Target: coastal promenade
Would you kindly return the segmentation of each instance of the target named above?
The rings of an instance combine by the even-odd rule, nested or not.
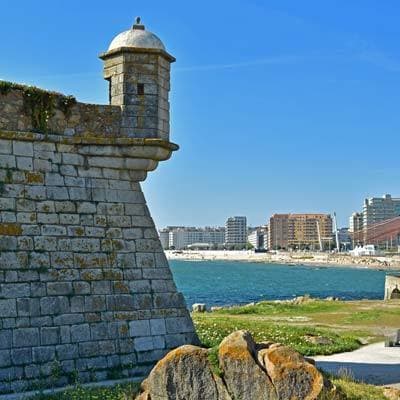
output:
[[[299,252],[286,252],[280,251],[264,253],[256,253],[250,250],[238,251],[216,250],[185,250],[181,251],[167,250],[166,255],[169,260],[210,261],[216,260],[270,263],[275,263],[293,265],[318,265],[368,268],[375,269],[388,269],[386,270],[400,269],[400,255],[386,256],[371,256],[355,257],[348,254],[341,253]]]
[[[325,356],[321,356],[313,357],[318,367],[323,370],[332,374],[336,374],[347,373],[357,380],[376,385],[385,385],[400,388],[400,348],[396,347],[384,347],[384,342],[379,342],[368,345],[354,351]]]

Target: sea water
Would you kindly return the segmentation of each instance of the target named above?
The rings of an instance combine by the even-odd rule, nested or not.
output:
[[[366,299],[383,299],[385,276],[388,271],[382,271],[363,268],[342,267],[294,266],[264,263],[221,261],[191,261],[171,260],[170,264],[178,290],[182,292],[189,307],[194,303],[205,303],[210,306],[242,304],[264,300],[289,299],[306,294],[320,298],[334,296],[345,300]]]

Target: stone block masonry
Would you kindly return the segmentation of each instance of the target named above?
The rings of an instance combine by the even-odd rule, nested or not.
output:
[[[172,348],[198,340],[182,295],[177,290],[140,185],[149,171],[153,171],[160,161],[167,160],[178,147],[169,141],[169,115],[158,110],[149,114],[160,119],[160,125],[168,124],[168,130],[160,131],[159,124],[147,127],[148,132],[125,123],[126,115],[134,115],[133,109],[126,114],[123,105],[98,106],[72,102],[66,110],[65,97],[40,91],[36,93],[21,86],[0,82],[0,393],[20,392],[43,386],[61,386],[77,381],[83,382],[143,375]],[[154,81],[148,89],[157,104],[167,103],[168,88],[160,90],[162,97],[158,98]],[[123,47],[112,52],[142,53],[148,50]],[[173,60],[163,49],[157,57]],[[31,102],[30,95],[42,99],[38,106]],[[148,79],[140,89],[146,96]]]
[[[108,378],[116,368],[124,376],[142,374],[170,349],[184,343],[196,341],[194,330],[181,294],[177,291],[138,180],[145,177],[144,167],[153,168],[155,160],[123,157],[134,151],[167,157],[170,151],[169,147],[140,145],[132,138],[134,145],[102,145],[90,143],[69,144],[67,139],[53,135],[0,133],[0,392],[16,391],[33,387],[39,378],[50,378],[58,369],[56,384],[61,386],[77,376],[82,381]],[[18,167],[20,158],[27,159],[27,163]]]

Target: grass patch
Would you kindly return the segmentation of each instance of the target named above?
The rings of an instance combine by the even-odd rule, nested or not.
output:
[[[129,384],[127,385],[120,385],[108,388],[86,389],[80,387],[57,394],[49,395],[41,395],[33,397],[29,400],[131,400],[139,393],[139,384]],[[324,393],[317,400],[387,400],[383,393],[383,389],[379,387],[355,382],[347,378],[334,378],[330,377],[330,381],[338,388],[335,394]],[[214,372],[220,376],[221,372],[218,365],[215,365],[215,360],[216,352],[213,348],[209,356],[212,360],[212,365],[217,368]]]
[[[384,340],[383,326],[386,331],[393,329],[393,333],[400,325],[400,301],[393,300],[389,302],[380,300],[334,301],[329,301],[318,299],[308,299],[298,304],[282,302],[266,301],[250,305],[227,307],[210,314],[216,316],[242,320],[246,320],[249,326],[260,320],[297,326],[310,326],[339,333],[342,337],[344,332],[351,336],[367,339],[369,343]]]
[[[211,368],[214,374],[222,378],[223,372],[220,367],[219,363],[218,354],[218,346],[215,346],[210,349],[209,348],[208,358],[211,365]]]
[[[366,384],[361,382],[355,381],[351,371],[344,369],[339,371],[337,376],[323,372],[322,372],[325,377],[332,382],[336,389],[334,392],[323,392],[318,398],[318,400],[388,400],[384,393],[384,388],[382,387]]]
[[[224,337],[237,330],[244,329],[249,330],[257,342],[266,342],[270,341],[284,344],[292,347],[304,355],[309,356],[320,354],[327,355],[341,352],[354,350],[360,347],[360,343],[356,338],[346,334],[340,335],[328,330],[308,327],[274,324],[269,321],[255,320],[250,321],[237,318],[233,318],[209,315],[205,314],[201,315],[195,314],[193,317],[197,332],[202,343],[207,347],[213,347],[218,346]],[[306,339],[307,335],[318,336],[322,336],[330,340],[331,344],[317,344],[311,343]]]
[[[128,400],[132,399],[139,393],[140,383],[130,383],[123,385],[117,385],[113,387],[101,388],[84,388],[79,386],[73,389],[58,393],[49,395],[41,394],[30,398],[30,400]]]
[[[387,400],[387,398],[383,392],[383,388],[371,385],[360,383],[346,379],[338,378],[332,378],[331,380],[333,384],[337,387],[337,395],[326,395],[322,396],[320,400]]]
[[[346,303],[339,301],[332,302],[320,300],[311,300],[300,304],[269,302],[267,301],[258,303],[253,305],[237,306],[226,308],[213,312],[219,314],[229,314],[233,315],[250,314],[275,315],[295,316],[313,313],[330,313],[340,311],[346,308]]]
[[[350,324],[355,323],[360,324],[364,323],[368,325],[372,323],[378,325],[390,325],[394,324],[399,321],[400,315],[400,308],[396,308],[392,309],[388,308],[378,309],[374,308],[369,310],[359,310],[355,313],[348,315],[344,320],[344,322]]]

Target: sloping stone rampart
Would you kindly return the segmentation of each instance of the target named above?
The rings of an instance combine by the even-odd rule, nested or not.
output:
[[[177,146],[167,141],[155,138],[121,137],[119,131],[121,114],[118,107],[74,104],[68,123],[58,110],[49,122],[49,132],[35,133],[20,108],[20,94],[17,90],[0,96],[0,393],[26,390],[43,386],[61,386],[78,380],[82,382],[139,375],[143,375],[173,347],[198,341],[182,295],[177,290],[139,183],[146,178],[147,172],[155,169],[159,161],[168,159]]]

